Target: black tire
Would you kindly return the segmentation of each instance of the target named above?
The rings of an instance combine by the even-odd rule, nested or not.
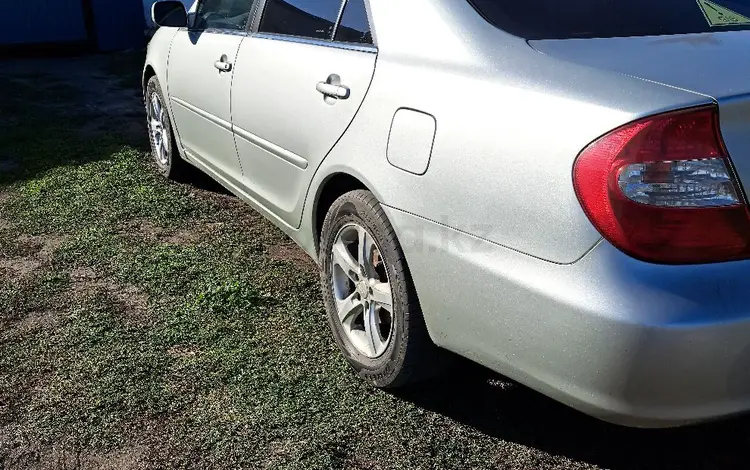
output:
[[[321,284],[330,327],[339,348],[360,377],[379,388],[395,388],[430,378],[438,372],[443,352],[436,347],[429,337],[415,289],[400,244],[390,223],[376,198],[369,191],[358,190],[347,193],[335,201],[329,210],[322,229],[320,247]],[[333,273],[332,250],[342,228],[355,223],[362,227],[371,235],[380,251],[391,287],[393,302],[391,340],[381,357],[371,358],[361,353],[350,341],[339,318],[332,281]]]
[[[174,180],[181,180],[186,174],[188,170],[188,164],[180,156],[170,117],[166,107],[167,102],[164,98],[160,84],[156,76],[152,76],[147,83],[146,90],[144,97],[147,116],[147,127],[148,121],[152,115],[151,106],[153,95],[157,95],[164,109],[164,138],[168,140],[169,144],[168,148],[165,152],[166,156],[166,162],[159,157],[155,140],[150,127],[148,127],[152,159],[156,165],[157,170],[165,177]]]

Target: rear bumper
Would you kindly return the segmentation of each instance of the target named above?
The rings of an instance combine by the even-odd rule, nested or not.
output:
[[[573,265],[558,265],[530,257],[388,207],[387,212],[402,243],[433,340],[441,346],[458,353],[586,413],[611,422],[638,427],[669,427],[750,411],[750,261],[698,266],[660,266],[633,260],[604,241]]]

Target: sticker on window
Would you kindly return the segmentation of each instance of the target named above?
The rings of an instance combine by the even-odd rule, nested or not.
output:
[[[706,0],[696,0],[704,15],[708,23],[712,27],[730,26],[743,25],[750,25],[750,18],[747,17],[720,5],[712,1]]]

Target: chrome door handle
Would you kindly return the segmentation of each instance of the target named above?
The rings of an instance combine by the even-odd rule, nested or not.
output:
[[[339,99],[348,99],[350,95],[350,90],[348,87],[341,85],[337,85],[325,82],[319,82],[316,86],[316,90],[327,97],[331,97]]]
[[[229,62],[216,61],[213,66],[221,72],[227,72],[231,71],[232,67],[232,64],[228,63]]]
[[[228,72],[232,70],[232,64],[228,62],[228,58],[225,54],[221,58],[214,63],[214,67],[220,71],[221,72]]]

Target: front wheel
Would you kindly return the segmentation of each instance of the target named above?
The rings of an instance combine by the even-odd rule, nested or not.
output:
[[[426,378],[434,374],[441,353],[429,337],[416,293],[410,277],[404,256],[394,231],[378,201],[369,191],[358,190],[345,194],[335,201],[326,216],[321,235],[320,256],[322,290],[331,328],[339,348],[360,376],[375,386],[383,388],[393,388]]]
[[[166,103],[158,80],[155,76],[150,78],[147,84],[145,96],[145,103],[152,156],[160,173],[169,179],[178,179],[184,175],[187,165],[180,157],[170,118],[165,105]]]

